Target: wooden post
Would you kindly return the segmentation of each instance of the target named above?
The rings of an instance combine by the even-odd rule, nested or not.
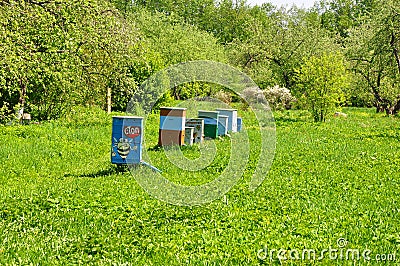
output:
[[[24,109],[26,98],[26,86],[22,79],[20,79],[20,85],[21,89],[20,92],[19,105],[19,109],[17,113],[17,118],[20,124],[21,123],[22,123],[24,111]]]
[[[107,89],[107,110],[108,114],[111,114],[111,111],[112,107],[111,109],[112,104],[111,99],[111,89],[109,86]]]

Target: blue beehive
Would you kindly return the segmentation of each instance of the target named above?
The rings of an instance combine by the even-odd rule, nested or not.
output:
[[[114,164],[137,164],[141,163],[142,157],[143,126],[143,117],[123,116],[114,116],[112,122],[112,135],[111,158],[111,162]]]
[[[220,115],[224,115],[228,116],[228,131],[231,132],[237,132],[237,110],[235,109],[216,109],[219,113]]]
[[[220,136],[224,136],[228,134],[228,116],[220,115],[218,115],[218,135]]]
[[[242,119],[243,118],[239,117],[237,119],[237,130],[239,133],[242,129]]]

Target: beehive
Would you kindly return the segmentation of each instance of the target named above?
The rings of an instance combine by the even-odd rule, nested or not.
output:
[[[219,115],[218,118],[218,134],[219,136],[223,136],[228,134],[228,116],[223,115]]]
[[[218,118],[219,112],[215,111],[207,111],[199,110],[198,113],[198,117],[204,119],[204,136],[207,138],[213,138],[213,139],[217,138],[218,134]]]
[[[237,110],[235,109],[216,109],[219,113],[220,115],[224,115],[228,116],[228,132],[237,132]]]
[[[194,131],[194,127],[185,127],[185,136],[184,143],[187,145],[193,145],[194,138],[193,137]]]
[[[114,164],[139,164],[142,159],[143,121],[143,117],[123,116],[114,116],[112,119],[112,135],[111,158],[111,162]]]
[[[200,118],[194,118],[190,119],[186,119],[185,127],[193,127],[194,129],[193,137],[194,139],[194,143],[202,143],[204,140],[204,119]]]
[[[237,130],[239,133],[242,129],[242,119],[243,118],[239,117],[237,119]]]
[[[180,108],[160,107],[160,118],[159,139],[158,143],[160,146],[171,145],[184,145],[185,130],[186,108]]]

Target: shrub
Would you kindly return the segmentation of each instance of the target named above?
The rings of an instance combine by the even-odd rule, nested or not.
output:
[[[313,115],[315,123],[325,121],[329,112],[331,112],[345,100],[345,89],[348,85],[348,75],[344,58],[342,55],[333,53],[326,53],[320,56],[314,56],[306,60],[305,61],[300,68],[295,70],[297,74],[297,92],[299,96],[298,99],[304,102],[308,109]]]
[[[258,87],[250,87],[243,90],[242,95],[242,96],[247,102],[252,103],[259,103],[263,102],[265,98],[264,97],[262,90]]]
[[[273,110],[279,110],[290,109],[292,105],[292,103],[296,101],[296,98],[291,94],[290,90],[284,87],[280,87],[279,85],[275,85],[274,87],[268,87],[264,92],[264,94],[270,106]]]
[[[222,90],[220,90],[215,93],[214,97],[225,103],[230,104],[232,101],[232,97],[229,93]]]

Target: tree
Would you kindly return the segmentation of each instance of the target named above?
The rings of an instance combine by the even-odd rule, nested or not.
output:
[[[310,12],[294,7],[288,10],[282,9],[277,11],[269,6],[252,8],[251,13],[254,18],[251,25],[248,29],[251,37],[242,41],[236,41],[228,47],[232,55],[231,59],[233,63],[238,65],[255,80],[261,88],[266,88],[278,84],[291,90],[295,87],[296,80],[294,69],[300,67],[304,58],[320,54],[324,51],[338,51],[339,47],[330,36],[329,32],[321,27],[319,15],[314,12]]]
[[[331,111],[338,105],[344,101],[344,95],[343,90],[348,84],[348,79],[343,56],[339,54],[326,53],[320,56],[313,56],[306,60],[300,68],[296,70],[298,83],[296,92],[298,96],[297,98],[304,101],[307,107],[311,112],[315,122],[320,122],[325,121],[328,114]]]
[[[0,119],[4,121],[13,113],[15,108],[26,107],[37,119],[50,119],[58,117],[72,105],[77,104],[98,104],[104,106],[107,88],[112,88],[114,95],[122,94],[129,95],[135,86],[135,80],[127,74],[129,63],[137,57],[137,33],[135,29],[124,23],[117,10],[103,1],[86,0],[77,2],[72,0],[62,1],[55,1],[9,0],[0,2],[0,23],[3,29],[0,33],[0,40],[2,44],[0,48],[0,100],[2,113]]]
[[[366,18],[362,25],[351,29],[349,38],[346,41],[346,54],[352,64],[352,69],[356,75],[360,76],[368,87],[375,100],[375,104],[377,112],[385,111],[388,115],[400,112],[400,84],[399,86],[400,74],[400,8],[395,3],[395,1],[376,1],[376,7],[368,18]]]
[[[341,42],[347,38],[352,28],[362,25],[365,18],[370,16],[373,12],[376,7],[377,0],[321,0],[315,4],[313,8],[315,10],[320,14],[321,18],[321,25],[330,31],[335,34],[339,34],[342,38],[338,40]]]
[[[228,62],[224,48],[213,35],[188,24],[184,23],[178,18],[171,15],[168,16],[161,13],[157,13],[153,14],[147,11],[142,10],[134,13],[132,18],[135,22],[136,27],[142,32],[143,38],[148,48],[148,52],[159,58],[160,62],[160,67],[166,67],[183,62],[197,60],[211,60],[221,62]],[[211,93],[209,85],[204,84],[186,84],[174,88],[171,95],[176,99],[186,99],[191,97],[208,95]],[[151,69],[153,70],[142,76],[143,81],[158,69]]]
[[[239,0],[235,1],[231,0],[223,0],[219,1],[213,0],[139,0],[135,2],[135,6],[149,10],[155,13],[159,12],[167,16],[177,16],[182,21],[214,35],[221,44],[225,45],[231,42],[235,39],[242,39],[246,38],[247,31],[249,23],[248,22],[249,16],[248,12],[249,6],[247,5],[245,0]],[[113,0],[118,1],[122,0]]]

